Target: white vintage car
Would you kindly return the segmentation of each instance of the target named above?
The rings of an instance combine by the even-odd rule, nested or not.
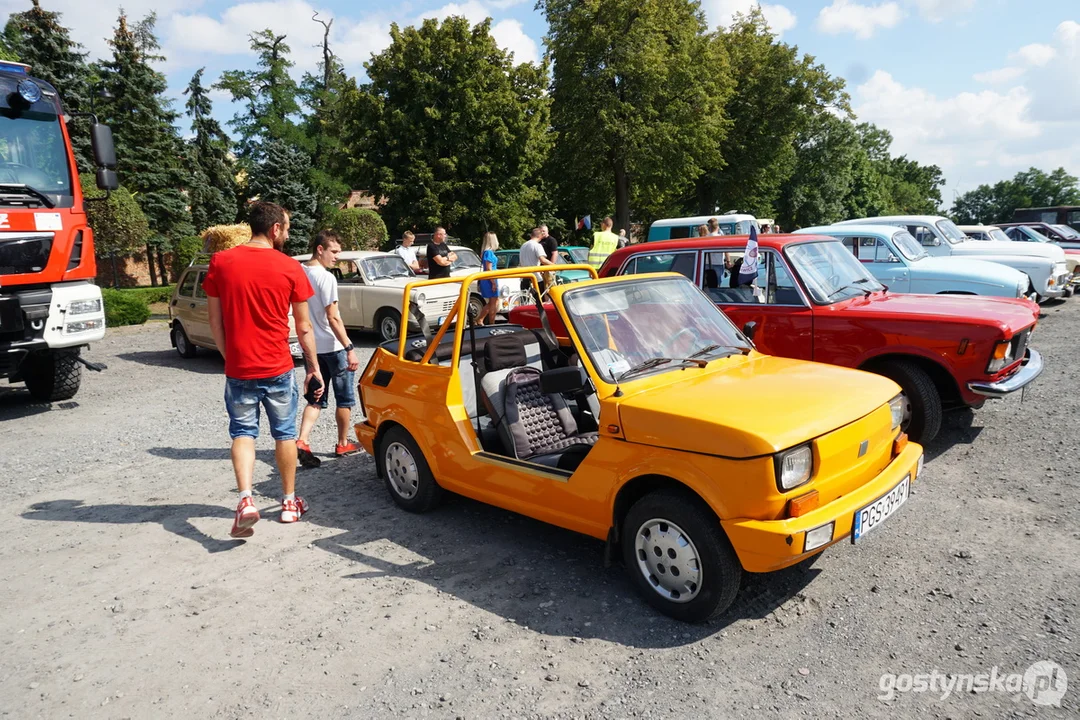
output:
[[[346,327],[351,329],[374,330],[386,341],[399,337],[404,287],[417,278],[401,257],[391,253],[368,251],[346,251],[339,253],[337,265],[331,269],[339,279],[339,312]],[[423,314],[432,329],[441,325],[452,310],[459,291],[459,284],[449,284],[424,287],[412,297],[410,304]],[[305,262],[311,258],[310,254],[293,256],[299,262]],[[409,322],[410,328],[418,328],[417,320],[413,317]]]
[[[451,265],[451,277],[463,277],[482,271],[482,265],[480,257],[470,248],[460,245],[448,245],[448,248],[456,254],[457,258]],[[511,296],[520,286],[520,281],[516,277],[512,280],[501,279],[497,281],[499,292],[498,313],[504,313],[509,311],[509,300]],[[470,291],[469,314],[470,319],[477,317],[484,306],[485,302],[480,293],[478,286],[475,282]],[[413,246],[419,264],[423,272],[427,272],[426,244]]]
[[[966,235],[950,220],[941,216],[913,216],[887,216],[844,221],[834,224],[839,226],[856,224],[889,225],[906,228],[931,257],[944,256],[957,256],[990,261],[1019,270],[1027,275],[1038,301],[1066,296],[1070,278],[1067,268],[1064,251],[1059,247],[1041,244],[974,240]]]

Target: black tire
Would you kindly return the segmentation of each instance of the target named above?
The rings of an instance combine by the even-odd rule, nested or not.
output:
[[[734,601],[741,585],[742,567],[717,518],[701,500],[686,493],[671,489],[663,489],[651,493],[638,500],[630,509],[623,520],[621,539],[624,563],[632,581],[647,602],[664,614],[681,621],[696,623],[706,621],[724,612]],[[667,524],[668,531],[690,541],[677,551],[670,547],[655,557],[637,547],[639,532],[647,546],[655,537],[658,544],[665,544],[661,536],[644,532],[647,525],[657,521]],[[671,590],[664,587],[661,580],[686,574],[676,572],[680,563],[687,563],[699,569],[700,583],[689,587],[690,599],[671,599]],[[673,562],[666,566],[662,563],[674,552]]]
[[[384,481],[391,497],[398,506],[409,512],[422,513],[432,510],[441,503],[444,493],[432,474],[425,458],[413,438],[404,428],[394,427],[385,433],[380,440],[376,455],[377,469]]]
[[[32,397],[39,402],[50,402],[70,399],[76,395],[81,383],[81,365],[78,360],[80,349],[72,350],[57,350],[35,353],[24,361],[27,365],[23,373],[23,380]]]
[[[929,443],[936,437],[941,427],[943,411],[940,393],[930,376],[917,363],[907,360],[894,360],[878,368],[878,373],[892,379],[900,386],[910,405],[910,414],[905,431],[912,440],[921,444]]]
[[[173,343],[179,355],[183,358],[187,359],[194,358],[197,352],[196,346],[192,344],[181,324],[179,322],[175,322],[173,327],[172,334]]]
[[[477,295],[470,295],[467,311],[468,319],[470,323],[476,319],[483,310],[486,303],[482,297]]]
[[[383,308],[377,312],[375,319],[375,329],[383,341],[397,340],[400,336],[401,324],[401,317],[400,312],[391,308]]]

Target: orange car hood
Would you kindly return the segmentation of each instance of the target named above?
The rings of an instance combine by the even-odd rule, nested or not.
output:
[[[625,396],[616,399],[624,438],[634,443],[736,458],[754,457],[774,453],[836,430],[872,412],[900,392],[899,386],[887,378],[866,372],[817,363],[755,354],[745,357],[736,356],[711,362],[707,368],[688,367],[622,385]],[[639,392],[633,385],[645,386]]]

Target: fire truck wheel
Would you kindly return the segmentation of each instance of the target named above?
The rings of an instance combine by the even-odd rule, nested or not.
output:
[[[77,359],[80,351],[75,350],[54,350],[34,354],[25,360],[27,366],[24,372],[24,382],[32,397],[39,402],[50,402],[70,399],[78,392],[81,380],[81,366]]]

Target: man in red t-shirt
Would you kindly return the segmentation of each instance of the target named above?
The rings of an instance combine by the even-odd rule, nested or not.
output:
[[[289,347],[289,310],[291,306],[298,339],[303,349],[307,371],[304,388],[315,378],[322,385],[307,300],[314,292],[300,264],[282,252],[289,233],[289,216],[281,206],[266,202],[255,202],[248,213],[252,236],[250,242],[212,255],[203,287],[208,297],[209,320],[216,345],[224,357],[226,378],[225,399],[232,442],[232,461],[240,498],[230,536],[241,538],[251,536],[259,515],[251,495],[255,456],[255,441],[259,433],[260,406],[265,409],[276,446],[275,454],[283,489],[281,522],[294,523],[309,507],[295,492],[298,392],[293,373],[293,362]],[[322,390],[313,393],[321,398]]]

